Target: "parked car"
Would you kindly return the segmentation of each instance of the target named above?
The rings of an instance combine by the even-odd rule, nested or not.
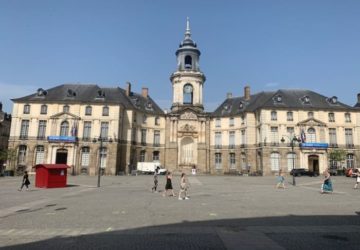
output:
[[[290,175],[298,176],[309,175],[308,170],[307,170],[303,168],[294,168],[296,169],[292,169],[290,172]]]

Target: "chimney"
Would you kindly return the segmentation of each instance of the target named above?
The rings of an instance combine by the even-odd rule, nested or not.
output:
[[[144,98],[148,98],[148,88],[144,87],[142,89],[142,95]]]
[[[357,96],[357,102],[360,103],[360,93],[358,93]]]
[[[244,99],[247,101],[251,100],[250,99],[250,85],[249,87],[248,85],[244,87]]]
[[[130,82],[126,82],[126,96],[130,96],[131,92],[131,83]]]
[[[228,92],[226,96],[227,98],[228,99],[232,98],[232,93],[230,92]]]

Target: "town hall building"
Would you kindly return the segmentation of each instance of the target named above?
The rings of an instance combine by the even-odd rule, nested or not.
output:
[[[331,152],[338,150],[345,152],[345,158],[341,167],[360,167],[360,94],[357,95],[357,102],[353,107],[340,102],[336,96],[327,97],[309,90],[281,90],[256,93],[252,94],[250,86],[243,86],[243,96],[235,97],[229,92],[223,102],[212,112],[205,111],[203,100],[206,77],[200,69],[200,50],[191,37],[189,21],[187,21],[185,37],[176,51],[177,65],[170,77],[173,91],[171,110],[165,113],[151,97],[149,89],[143,87],[141,93],[132,92],[131,83],[126,83],[125,87],[103,88],[94,84],[65,84],[48,89],[40,88],[31,95],[13,99],[13,106],[9,148],[16,150],[17,156],[12,166],[30,171],[34,165],[41,163],[65,163],[71,167],[69,173],[94,175],[98,174],[98,165],[106,175],[128,174],[135,170],[138,162],[160,162],[168,171],[181,172],[190,172],[193,168],[199,173],[213,174],[240,173],[271,175],[276,173],[280,170],[289,171],[294,168],[304,168],[318,174],[331,165]]]

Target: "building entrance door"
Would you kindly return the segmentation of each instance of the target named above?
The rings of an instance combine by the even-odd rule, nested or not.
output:
[[[313,175],[318,176],[319,174],[319,156],[317,155],[310,155],[308,158],[309,173],[310,171]]]
[[[67,164],[67,159],[68,153],[66,149],[58,149],[56,155],[56,159],[55,163],[58,164]]]

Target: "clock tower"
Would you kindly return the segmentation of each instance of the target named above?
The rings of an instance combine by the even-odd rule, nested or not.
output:
[[[200,71],[199,64],[200,52],[198,48],[196,43],[192,40],[191,35],[190,28],[189,19],[187,19],[186,30],[184,40],[180,43],[179,47],[176,52],[177,60],[177,70],[171,75],[170,79],[172,83],[173,91],[173,98],[171,110],[173,112],[177,112],[186,108],[190,108],[195,111],[200,112],[204,111],[203,102],[203,86],[206,78],[204,74]]]

